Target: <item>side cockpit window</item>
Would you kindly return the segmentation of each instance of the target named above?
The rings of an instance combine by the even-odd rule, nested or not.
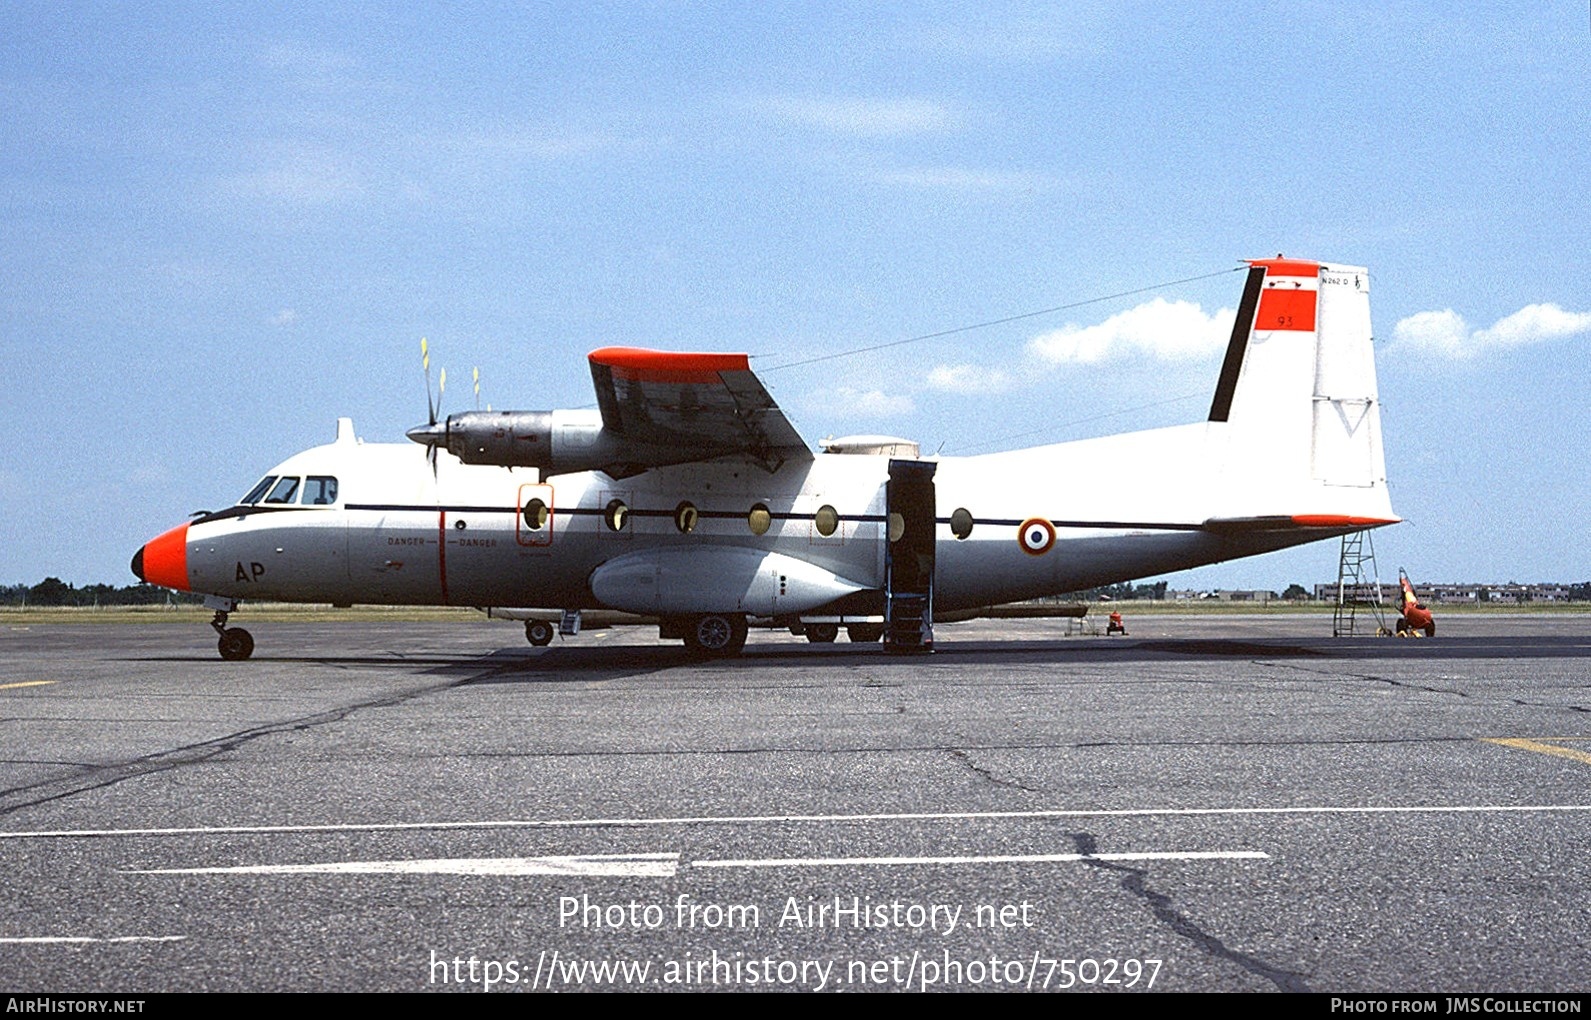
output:
[[[337,478],[330,476],[308,476],[301,501],[305,505],[332,505],[337,501],[338,485]]]
[[[285,476],[280,478],[270,490],[264,500],[265,504],[285,504],[294,502],[299,486],[300,478]]]
[[[248,505],[258,503],[276,481],[276,476],[268,476],[263,479],[239,501],[239,505]]]

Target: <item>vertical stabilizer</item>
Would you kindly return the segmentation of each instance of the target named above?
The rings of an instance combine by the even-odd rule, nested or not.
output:
[[[1290,492],[1293,505],[1388,507],[1370,323],[1368,273],[1363,269],[1280,257],[1253,261],[1211,409],[1210,423],[1225,423],[1228,477],[1248,479],[1248,491]]]

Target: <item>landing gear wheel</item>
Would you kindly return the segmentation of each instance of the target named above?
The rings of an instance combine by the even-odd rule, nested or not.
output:
[[[884,627],[880,625],[870,624],[854,624],[847,627],[847,633],[849,640],[853,643],[871,643],[879,641],[883,637]]]
[[[838,625],[833,623],[815,623],[803,625],[804,633],[810,643],[831,643],[836,640],[839,629]]]
[[[693,653],[710,657],[730,657],[740,653],[747,638],[748,627],[745,617],[737,615],[708,614],[691,619],[685,631],[686,646]]]
[[[550,644],[553,639],[555,632],[552,624],[546,621],[533,620],[525,622],[525,631],[527,640],[534,646],[541,647]]]
[[[226,628],[221,631],[218,643],[218,648],[221,658],[228,661],[240,661],[248,659],[254,650],[254,641],[249,631],[239,628]]]

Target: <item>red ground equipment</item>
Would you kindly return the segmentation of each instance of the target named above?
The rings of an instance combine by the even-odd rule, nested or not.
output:
[[[1402,591],[1401,602],[1401,615],[1397,623],[1396,631],[1399,637],[1420,637],[1422,632],[1424,637],[1434,637],[1436,631],[1433,615],[1417,598],[1407,574],[1400,568],[1399,574]]]

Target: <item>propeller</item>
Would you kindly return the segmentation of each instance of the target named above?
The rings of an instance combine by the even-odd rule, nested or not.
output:
[[[475,398],[475,408],[478,412],[481,408],[480,393],[480,372],[478,367],[473,369],[474,392]],[[491,403],[487,402],[486,409],[489,413],[492,410]]]
[[[441,368],[436,396],[433,400],[430,381],[428,340],[422,337],[420,342],[427,394],[428,420],[426,425],[409,429],[405,434],[408,438],[427,447],[427,457],[432,467],[434,477],[437,471],[437,455],[439,446],[446,442],[447,424],[438,424],[442,398],[445,392],[446,370]]]

